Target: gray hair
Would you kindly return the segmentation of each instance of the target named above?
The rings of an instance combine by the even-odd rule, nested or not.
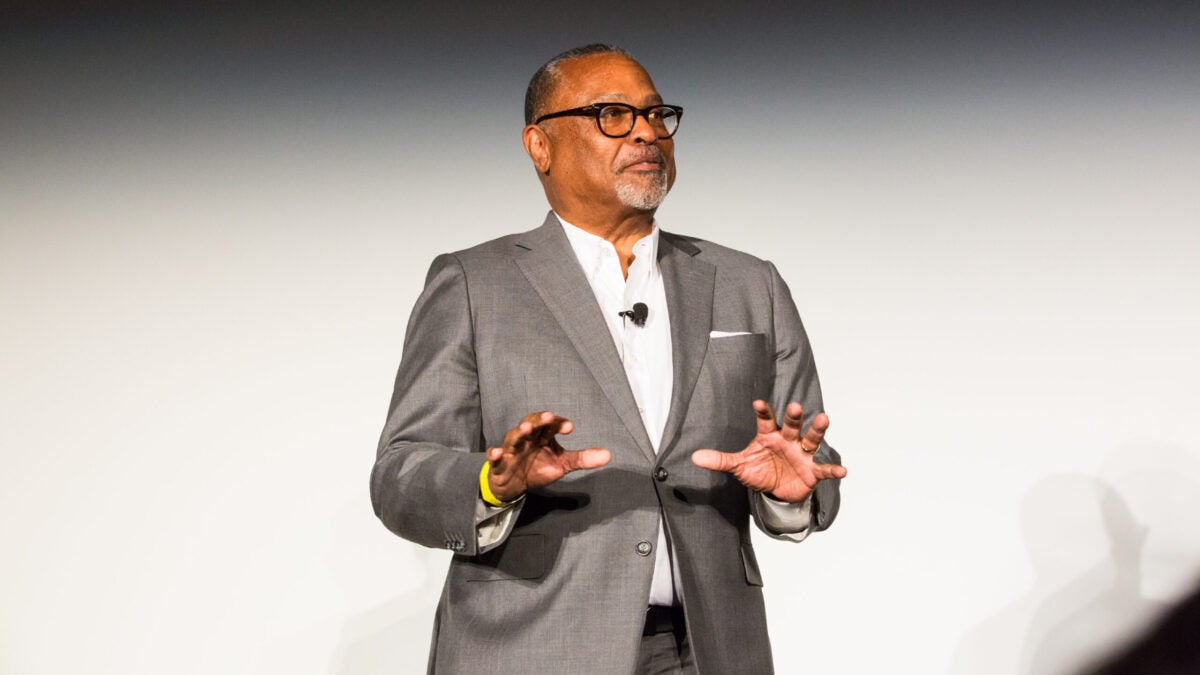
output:
[[[558,67],[562,62],[582,57],[600,54],[617,54],[630,58],[634,58],[625,50],[612,44],[594,43],[565,51],[550,59],[535,72],[527,88],[524,107],[525,124],[532,124],[534,119],[543,114],[546,102],[558,84]]]

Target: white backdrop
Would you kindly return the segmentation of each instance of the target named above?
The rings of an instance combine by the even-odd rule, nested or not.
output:
[[[421,671],[448,553],[421,549],[390,535],[370,512],[367,481],[410,309],[432,256],[540,223],[546,207],[512,124],[433,126],[384,108],[340,110],[323,115],[270,105],[232,115],[221,109],[175,110],[169,120],[127,119],[31,139],[8,136],[0,192],[0,394],[5,420],[0,426],[0,673],[376,673]],[[664,226],[772,258],[790,283],[815,346],[836,445],[850,470],[837,525],[799,545],[758,540],[777,666],[781,672],[1052,673],[1102,655],[1193,586],[1200,571],[1200,447],[1193,436],[1200,378],[1198,291],[1200,141],[1195,91],[1143,105],[1138,90],[1118,99],[1047,89],[1013,99],[976,90],[964,98],[927,101],[891,95],[810,105],[799,127],[786,104],[747,118],[745,109],[690,113],[678,140],[679,182],[659,216]],[[705,102],[698,88],[678,100]]]

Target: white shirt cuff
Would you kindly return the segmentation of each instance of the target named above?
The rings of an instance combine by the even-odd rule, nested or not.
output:
[[[811,526],[811,517],[812,499],[811,495],[800,503],[790,503],[777,500],[759,492],[754,492],[751,501],[752,510],[761,528],[764,532],[773,537],[799,542],[807,537]]]
[[[498,507],[487,504],[481,497],[477,501],[475,512],[475,518],[477,541],[477,553],[484,553],[500,545],[507,537],[511,531],[524,501],[524,494],[514,502],[506,506]]]

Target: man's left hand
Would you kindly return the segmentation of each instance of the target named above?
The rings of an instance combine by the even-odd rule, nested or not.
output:
[[[757,416],[757,434],[743,451],[732,453],[704,449],[695,451],[692,456],[693,463],[703,468],[730,473],[747,487],[784,502],[799,503],[807,498],[820,480],[846,477],[847,473],[845,467],[833,464],[818,464],[813,457],[829,426],[829,417],[823,413],[817,414],[806,433],[801,437],[803,410],[801,404],[793,402],[787,405],[782,429],[777,425],[773,410],[765,401],[757,400],[752,403]]]

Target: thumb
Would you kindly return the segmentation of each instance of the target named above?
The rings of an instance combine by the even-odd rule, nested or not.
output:
[[[599,448],[589,448],[576,451],[564,451],[564,458],[566,461],[568,471],[584,469],[594,469],[608,464],[611,459],[611,454],[607,449]]]
[[[708,449],[696,450],[692,455],[692,460],[694,464],[702,468],[718,471],[731,472],[739,464],[736,453],[727,453],[716,450]]]
[[[845,478],[848,472],[846,468],[840,465],[826,464],[813,464],[814,475],[820,480],[824,480],[836,478]]]

